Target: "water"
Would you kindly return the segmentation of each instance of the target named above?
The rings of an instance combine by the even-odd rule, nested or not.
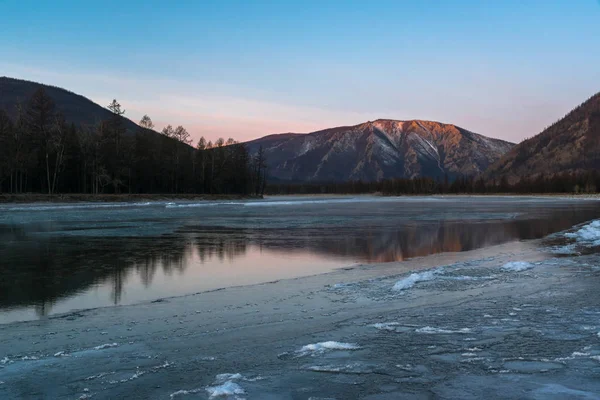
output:
[[[232,286],[252,284],[325,272],[355,263],[375,263],[397,261],[436,253],[465,251],[516,240],[539,238],[600,216],[600,203],[593,201],[542,198],[496,197],[423,197],[389,198],[363,196],[359,197],[275,197],[257,201],[176,202],[4,205],[0,206],[0,268],[3,278],[0,282],[0,323],[41,318],[73,310],[143,302]]]

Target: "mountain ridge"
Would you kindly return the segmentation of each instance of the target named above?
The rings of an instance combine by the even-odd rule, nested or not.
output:
[[[600,91],[572,110],[562,118],[536,135],[521,142],[490,166],[483,176],[487,179],[505,180],[509,183],[515,183],[525,178],[530,179],[535,179],[541,176],[551,177],[563,173],[581,173],[593,170],[600,169]]]
[[[275,180],[290,181],[345,181],[352,180],[375,181],[391,178],[431,177],[437,179],[451,179],[461,176],[475,176],[481,173],[514,145],[506,141],[486,137],[452,124],[423,120],[398,120],[381,118],[353,125],[333,127],[309,133],[284,133],[268,135],[245,143],[251,154],[255,154],[260,146],[264,147],[271,178]],[[16,104],[25,102],[38,88],[43,88],[55,102],[56,110],[62,113],[67,121],[83,127],[91,128],[99,122],[113,117],[111,112],[86,97],[59,87],[8,77],[0,77],[0,108],[5,109],[13,119],[16,115]],[[132,134],[140,129],[138,124],[122,116],[127,133]],[[154,130],[143,130],[152,135],[160,135]]]
[[[422,176],[440,178],[478,175],[515,144],[498,139],[489,138],[454,125],[434,121],[414,120],[377,119],[353,125],[329,128],[304,134],[291,133],[270,135],[247,142],[250,152],[255,154],[261,145],[264,149],[272,178],[283,181],[323,181],[378,180],[390,178],[412,178]]]

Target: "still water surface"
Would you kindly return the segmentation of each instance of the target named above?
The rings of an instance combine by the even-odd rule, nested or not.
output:
[[[320,273],[351,264],[388,262],[437,253],[465,251],[516,240],[539,238],[600,216],[600,202],[595,201],[508,197],[421,197],[389,198],[362,196],[358,197],[276,197],[254,201],[178,202],[68,204],[0,205],[0,323],[41,318],[73,310],[141,302],[232,286],[251,284]]]

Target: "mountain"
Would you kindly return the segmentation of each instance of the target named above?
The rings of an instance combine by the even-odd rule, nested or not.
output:
[[[97,122],[108,119],[112,116],[110,111],[103,107],[80,95],[71,92],[61,88],[28,81],[5,77],[0,77],[0,109],[4,109],[13,120],[16,117],[18,104],[25,104],[34,92],[39,88],[43,88],[48,96],[52,98],[55,104],[56,111],[62,113],[67,121],[75,124],[79,126],[94,126]],[[137,124],[127,118],[123,118],[124,125],[128,132],[132,133],[138,128]]]
[[[563,118],[552,125],[539,134],[517,145],[489,168],[484,177],[490,179],[505,179],[510,183],[515,183],[525,177],[530,178],[536,178],[543,174],[548,177],[561,173],[578,173],[600,169],[600,92],[573,110]]]
[[[486,137],[453,125],[436,122],[415,120],[403,121],[381,119],[352,126],[337,127],[307,134],[296,134],[290,133],[267,136],[247,143],[250,153],[255,154],[262,145],[265,152],[270,176],[273,180],[300,182],[339,181],[357,180],[370,181],[391,178],[409,178],[426,176],[436,178],[478,175],[513,147],[512,143]]]

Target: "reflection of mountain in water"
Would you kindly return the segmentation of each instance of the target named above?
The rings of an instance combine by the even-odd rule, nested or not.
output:
[[[377,227],[316,229],[241,229],[195,226],[187,226],[173,234],[157,237],[109,237],[69,236],[63,237],[36,235],[13,226],[0,226],[0,272],[4,278],[0,281],[0,307],[35,306],[39,315],[47,315],[56,301],[85,291],[96,285],[109,282],[112,288],[112,302],[118,305],[128,281],[137,275],[145,286],[151,286],[155,275],[160,269],[164,275],[185,274],[190,265],[213,262],[232,261],[250,251],[263,252],[307,253],[353,261],[374,262],[396,261],[435,253],[465,251],[514,240],[539,238],[598,216],[597,210],[563,210],[539,219],[520,219],[474,222],[456,221],[434,222],[410,222],[395,229],[381,229]]]

